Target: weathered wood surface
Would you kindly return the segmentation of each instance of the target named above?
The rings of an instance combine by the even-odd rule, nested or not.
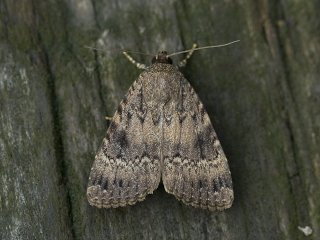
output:
[[[166,0],[162,1],[81,1],[0,0],[0,235],[1,239],[320,239],[320,61],[319,0],[303,0],[189,1]],[[163,185],[143,202],[131,207],[106,210],[89,207],[85,193],[89,171],[96,151],[104,135],[107,125],[104,116],[113,114],[119,101],[139,73],[116,49],[124,48],[153,53],[161,49],[172,51],[189,48],[195,40],[201,45],[222,43],[241,38],[241,43],[228,48],[196,52],[183,72],[198,93],[211,117],[229,161],[234,182],[235,200],[233,208],[221,213],[212,213],[185,206],[164,192]],[[298,226],[310,226],[314,231],[308,238],[298,230]],[[107,49],[106,53],[96,53],[85,48],[86,45]],[[144,62],[149,62],[147,58],[139,57]]]

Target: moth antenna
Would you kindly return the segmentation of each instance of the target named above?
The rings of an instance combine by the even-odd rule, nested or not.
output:
[[[135,51],[130,51],[132,50],[127,51],[121,50],[117,50],[120,51],[123,53],[125,52],[128,53],[132,53],[137,54],[150,56],[154,56],[154,55],[146,53]],[[94,47],[88,46],[84,46],[85,48],[93,50],[106,52],[106,50],[104,49]]]
[[[83,46],[86,48],[92,50],[101,51],[105,51],[103,52],[107,51],[104,49],[97,48],[89,46]]]
[[[136,51],[129,51],[131,50],[127,51],[122,51],[123,55],[125,52],[127,53],[131,53],[143,55],[150,56],[152,56],[153,58],[154,54],[145,53]]]
[[[227,46],[238,42],[241,40],[237,40],[227,43],[218,45],[204,46],[205,47],[191,48],[191,49],[178,52],[173,53],[168,55],[168,57],[174,56],[179,54],[191,52],[199,50],[213,48],[217,48]]]

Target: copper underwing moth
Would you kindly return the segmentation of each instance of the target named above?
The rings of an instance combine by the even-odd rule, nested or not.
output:
[[[147,67],[143,64],[138,63],[125,51],[125,56],[133,63],[144,70],[132,85],[123,99],[113,117],[101,146],[96,155],[90,174],[87,190],[87,197],[90,204],[99,208],[113,208],[131,205],[143,200],[156,189],[162,179],[165,190],[187,205],[212,211],[230,208],[234,198],[232,180],[227,160],[205,108],[194,90],[177,67],[172,64],[171,56],[182,53],[187,52],[187,56],[179,65],[184,66],[194,51],[202,48],[197,48],[195,44],[192,49],[185,51],[168,55],[164,50],[152,58],[152,64]]]

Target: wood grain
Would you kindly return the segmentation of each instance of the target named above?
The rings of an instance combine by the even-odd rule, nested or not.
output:
[[[314,232],[308,239],[320,239],[320,99],[319,20],[318,16],[319,2],[314,0],[205,1],[176,0],[154,1],[48,1],[30,0],[18,1],[2,0],[0,6],[0,239],[7,239],[306,239],[298,227],[310,226]],[[224,48],[195,52],[183,73],[195,89],[207,110],[229,161],[234,185],[235,199],[232,208],[222,213],[212,213],[185,206],[160,188],[143,202],[129,208],[104,210],[89,207],[86,197],[86,188],[90,167],[107,127],[104,117],[112,115],[123,96],[140,72],[122,56],[119,50],[128,49],[154,54],[160,50],[171,52],[190,48],[195,41],[201,46],[224,43],[237,39],[241,39],[241,43]],[[84,47],[95,46],[107,50],[97,53]],[[149,63],[149,57],[136,56],[142,62]]]

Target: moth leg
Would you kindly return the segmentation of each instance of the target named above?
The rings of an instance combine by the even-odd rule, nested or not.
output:
[[[111,121],[113,117],[107,116],[105,116],[105,120],[110,121]]]
[[[146,65],[144,64],[142,64],[133,59],[127,52],[123,52],[123,53],[127,59],[139,69],[146,69]]]
[[[178,66],[181,67],[185,67],[187,63],[187,61],[192,55],[195,49],[196,47],[197,49],[197,45],[195,42],[192,46],[192,47],[186,56],[183,60],[179,62]]]

